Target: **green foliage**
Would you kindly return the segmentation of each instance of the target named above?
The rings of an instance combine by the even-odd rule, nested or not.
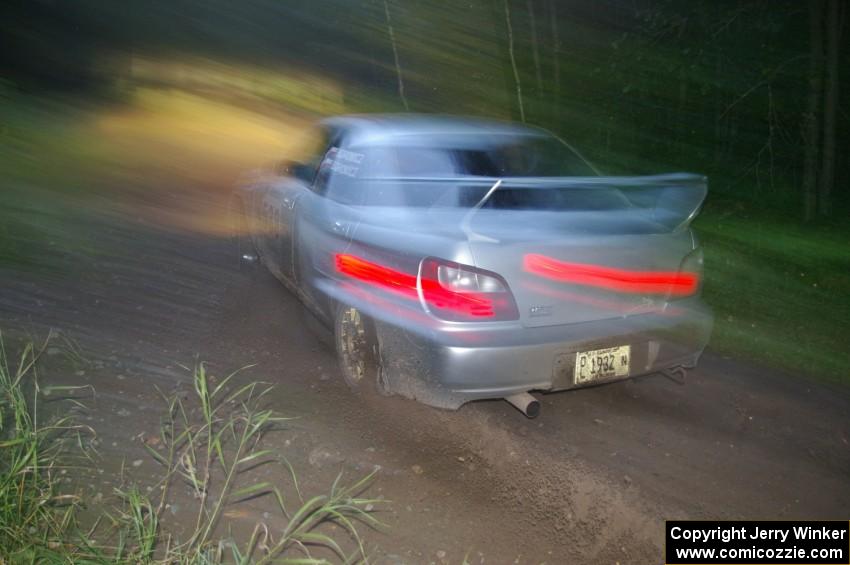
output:
[[[67,542],[76,535],[75,514],[81,498],[73,494],[62,494],[58,488],[56,478],[62,468],[60,452],[68,444],[83,447],[78,434],[87,432],[86,428],[74,424],[68,416],[42,423],[38,411],[38,400],[43,391],[39,388],[37,366],[39,358],[46,348],[49,339],[40,347],[27,343],[16,364],[8,358],[3,340],[0,333],[0,455],[0,548],[12,563],[59,563],[78,552]]]
[[[135,485],[115,491],[121,506],[105,512],[87,532],[80,529],[77,519],[82,497],[59,492],[56,476],[63,463],[85,449],[79,434],[92,432],[75,424],[69,416],[42,425],[38,418],[40,394],[36,367],[49,339],[39,348],[26,344],[16,367],[10,364],[0,339],[0,444],[0,547],[9,563],[174,564],[203,564],[326,563],[327,559],[314,556],[316,546],[324,547],[344,562],[360,561],[366,557],[356,525],[379,526],[379,522],[364,509],[377,501],[360,497],[375,473],[343,487],[339,475],[327,494],[302,499],[293,468],[273,450],[260,447],[262,438],[284,419],[260,404],[271,389],[254,381],[232,390],[229,386],[236,372],[214,385],[202,363],[194,367],[194,395],[189,406],[178,395],[167,399],[167,409],[159,434],[165,453],[149,448],[150,455],[163,466],[160,500],[152,501]],[[243,542],[222,538],[218,532],[224,508],[261,495],[272,499],[285,524],[278,532],[265,523],[257,524],[249,538]],[[190,486],[197,502],[196,520],[186,539],[180,540],[162,529],[161,515],[176,484]],[[272,482],[241,483],[247,469],[272,462],[282,463],[289,471],[299,500],[289,509],[282,493]],[[322,523],[335,522],[355,543],[354,551],[346,552],[340,539],[322,531]],[[197,412],[201,415],[197,422],[189,415]]]
[[[850,357],[842,342],[850,330],[850,258],[846,250],[846,242],[850,236],[846,227],[804,227],[766,216],[742,216],[709,209],[696,222],[705,250],[705,298],[715,310],[716,322],[711,345],[717,351],[828,379],[847,382],[847,367]]]
[[[509,1],[518,72],[529,122],[549,128],[583,149],[603,170],[642,172],[692,170],[710,175],[714,191],[799,216],[800,180],[803,164],[801,126],[806,110],[810,40],[807,22],[809,5],[789,0],[751,0],[735,3],[683,0],[623,3],[579,0],[566,4],[552,0]],[[74,81],[89,96],[138,79],[138,60],[151,56],[167,61],[208,60],[238,72],[216,76],[213,84],[186,73],[195,90],[241,90],[267,105],[297,111],[338,112],[338,101],[329,104],[327,83],[281,79],[282,68],[339,85],[345,109],[397,111],[402,108],[396,89],[396,71],[382,2],[311,1],[307,0],[234,2],[214,0],[176,5],[166,0],[154,0],[140,4],[84,2],[47,8],[28,2],[10,8],[6,18],[10,53],[29,53],[29,59],[12,61],[10,78],[20,84],[38,83],[42,90],[71,92]],[[514,79],[506,48],[505,3],[500,0],[473,0],[461,3],[397,0],[390,2],[400,65],[411,110],[517,117]],[[849,166],[845,151],[839,158],[837,178]],[[838,141],[847,140],[845,118]],[[847,196],[837,195],[838,203],[847,204]]]

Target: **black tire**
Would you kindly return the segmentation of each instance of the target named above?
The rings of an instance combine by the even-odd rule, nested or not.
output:
[[[350,389],[356,392],[375,393],[388,397],[391,393],[384,377],[381,365],[380,348],[373,320],[352,306],[341,304],[335,309],[334,330],[334,343],[343,379]]]

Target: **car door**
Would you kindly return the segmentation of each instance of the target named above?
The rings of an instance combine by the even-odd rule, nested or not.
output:
[[[338,137],[327,151],[319,166],[310,190],[298,202],[298,212],[296,220],[296,277],[304,298],[319,309],[326,302],[320,282],[330,275],[329,271],[333,256],[346,248],[359,215],[352,204],[356,204],[358,187],[353,181],[358,177],[357,168],[363,156],[344,149],[344,139]]]
[[[292,234],[294,222],[293,218],[297,202],[300,197],[307,188],[301,180],[296,178],[280,176],[271,181],[270,186],[261,197],[260,210],[267,228],[262,236],[264,259],[268,267],[275,275],[289,283],[293,283],[293,239]]]
[[[270,271],[285,282],[293,286],[297,284],[294,261],[296,218],[298,202],[305,194],[309,193],[315,177],[317,166],[325,154],[331,141],[331,132],[323,128],[313,135],[318,141],[312,156],[303,163],[286,162],[281,165],[261,195],[258,207],[266,228],[261,236],[261,253]]]

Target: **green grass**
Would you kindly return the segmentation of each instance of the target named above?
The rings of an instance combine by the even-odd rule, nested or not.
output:
[[[9,361],[0,333],[0,547],[3,557],[14,563],[43,563],[64,562],[65,545],[77,534],[75,516],[81,499],[77,494],[59,492],[56,476],[80,456],[89,457],[81,436],[91,431],[73,422],[69,417],[46,419],[39,414],[39,399],[46,391],[39,387],[37,366],[40,356],[46,349],[48,341],[38,348],[31,343],[25,344],[16,364]],[[60,458],[60,453],[70,445],[74,450],[74,457]]]
[[[39,358],[52,338],[37,347],[31,343],[25,344],[16,364],[8,358],[0,335],[0,541],[0,563],[203,564],[328,563],[327,559],[316,555],[317,546],[344,563],[365,561],[366,555],[357,527],[362,525],[379,526],[379,522],[366,510],[379,501],[359,497],[372,479],[372,473],[346,487],[337,478],[327,493],[303,499],[293,468],[272,449],[263,447],[263,439],[284,419],[262,404],[271,388],[254,381],[235,388],[233,374],[214,385],[203,364],[196,365],[193,375],[195,394],[184,400],[179,396],[168,398],[160,432],[162,452],[149,447],[150,454],[161,466],[159,500],[152,500],[134,483],[116,491],[116,505],[100,509],[100,516],[84,529],[78,518],[86,492],[66,493],[59,488],[58,473],[84,473],[80,463],[92,459],[85,436],[94,432],[65,416],[42,422],[41,405],[44,392],[38,381]],[[264,496],[277,509],[280,527],[258,522],[246,540],[231,539],[221,534],[224,510],[243,501]],[[161,517],[176,488],[193,490],[196,507],[194,522],[181,537],[163,528]],[[277,484],[249,481],[250,470],[262,464],[280,464],[287,470],[297,496],[288,502]],[[341,526],[332,536],[321,526],[327,522]]]
[[[78,97],[29,96],[8,88],[5,93],[0,92],[0,172],[5,183],[11,181],[43,186],[60,187],[65,192],[86,192],[91,190],[94,173],[115,168],[120,163],[108,140],[98,133],[96,122],[97,115],[91,103]]]
[[[92,133],[91,112],[74,99],[28,98],[10,89],[3,90],[0,82],[0,199],[0,267],[9,265],[30,270],[51,270],[68,267],[62,264],[67,251],[88,250],[96,247],[95,238],[80,229],[68,230],[72,205],[82,206],[82,198],[94,194],[97,189],[96,172],[116,170],[117,162],[104,141]]]
[[[705,250],[705,298],[715,310],[716,324],[710,347],[722,353],[837,382],[850,383],[850,355],[846,347],[850,326],[850,229],[842,226],[803,226],[774,217],[747,215],[740,211],[734,214],[725,214],[709,208],[695,223]]]

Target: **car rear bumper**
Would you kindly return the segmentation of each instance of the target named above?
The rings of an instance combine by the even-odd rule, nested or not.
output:
[[[613,381],[681,366],[694,367],[709,339],[713,323],[712,312],[698,298],[673,302],[662,312],[612,319],[557,326],[459,333],[433,332],[427,335],[415,334],[384,324],[379,327],[383,364],[392,388],[399,394],[436,406],[455,408],[470,400],[502,397],[518,392],[533,390],[563,390],[585,385],[575,383],[573,374],[577,352],[624,345],[632,347],[629,376],[592,381],[589,385]]]

